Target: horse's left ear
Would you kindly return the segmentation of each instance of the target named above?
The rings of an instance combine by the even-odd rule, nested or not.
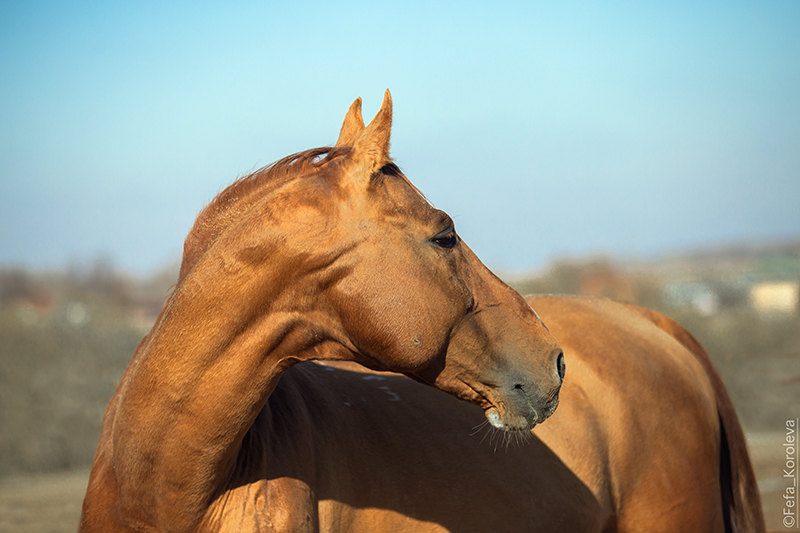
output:
[[[358,136],[364,131],[365,127],[361,112],[361,99],[359,96],[351,105],[344,119],[336,146],[349,146],[353,145]]]
[[[389,151],[392,116],[392,101],[390,92],[387,88],[380,110],[370,123],[354,141],[351,158],[368,179],[375,172],[389,161]]]

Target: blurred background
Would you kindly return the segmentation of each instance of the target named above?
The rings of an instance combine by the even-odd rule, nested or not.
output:
[[[35,2],[4,4],[0,11],[0,369],[0,531],[74,531],[104,409],[134,350],[155,319],[176,278],[183,240],[199,210],[230,182],[287,154],[335,142],[344,113],[355,97],[362,96],[367,121],[377,110],[385,88],[391,88],[395,106],[392,155],[432,202],[452,214],[461,235],[488,265],[521,292],[594,293],[648,305],[680,320],[705,344],[728,386],[748,435],[770,526],[780,528],[784,421],[800,416],[800,12],[800,2],[697,2],[462,3],[299,2],[199,4]]]

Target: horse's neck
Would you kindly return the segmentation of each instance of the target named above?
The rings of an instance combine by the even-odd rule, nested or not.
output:
[[[289,357],[314,349],[313,337],[296,314],[262,313],[245,304],[247,288],[232,283],[227,287],[216,286],[225,296],[221,298],[208,294],[195,284],[179,287],[167,305],[149,337],[138,349],[117,394],[114,413],[105,430],[112,442],[114,472],[118,489],[118,508],[133,527],[179,530],[193,530],[217,490],[225,481],[242,437],[252,424],[285,369]]]

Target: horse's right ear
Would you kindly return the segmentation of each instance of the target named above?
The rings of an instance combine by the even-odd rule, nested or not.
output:
[[[336,146],[352,146],[361,133],[364,131],[365,127],[361,112],[361,105],[362,101],[359,96],[351,105],[344,119]]]
[[[362,174],[368,178],[381,167],[390,161],[389,151],[392,117],[392,101],[390,93],[387,89],[380,109],[374,118],[358,136],[353,144],[353,148],[350,156],[352,161],[360,168]]]

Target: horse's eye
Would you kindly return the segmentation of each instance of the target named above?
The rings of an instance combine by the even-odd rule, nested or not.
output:
[[[445,248],[452,248],[458,243],[458,238],[454,230],[450,228],[431,238],[431,242],[440,247]]]

